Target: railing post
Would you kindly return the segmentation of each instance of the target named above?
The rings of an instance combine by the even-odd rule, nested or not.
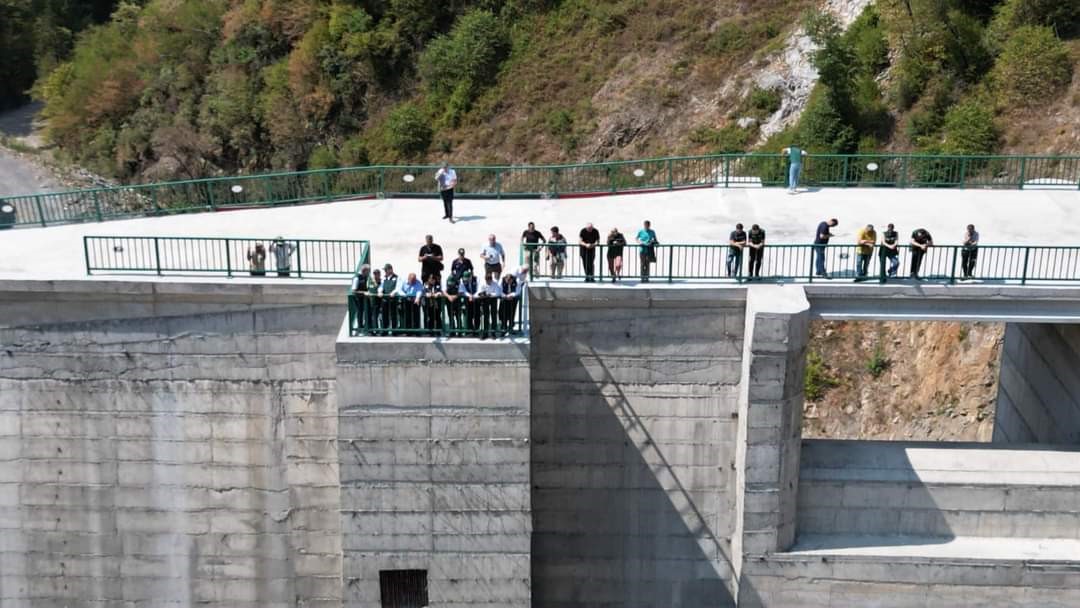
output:
[[[1018,189],[1023,189],[1026,176],[1026,157],[1022,156],[1020,160],[1020,173],[1018,185]]]
[[[886,267],[887,263],[886,256],[882,255],[886,247],[881,246],[878,252],[880,271],[879,279],[879,283],[882,284],[886,283],[886,273],[887,275]]]
[[[724,187],[728,189],[730,182],[730,155],[724,155]]]
[[[210,183],[206,183],[205,186],[207,190],[207,199],[209,206],[212,211],[216,211],[216,206],[213,191],[212,185]]]
[[[559,192],[558,182],[559,180],[559,169],[551,169],[551,182],[549,188],[552,198],[558,198]]]
[[[596,265],[595,261],[595,257],[600,257],[599,271],[598,272],[599,282],[603,282],[603,278],[604,261],[606,260],[606,256],[604,250],[605,245],[599,245],[595,248],[598,249],[600,256],[594,256],[594,269]]]
[[[378,175],[378,182],[376,194],[376,198],[385,198],[385,168],[380,165]]]
[[[667,245],[668,256],[668,282],[671,283],[673,282],[673,262],[674,258],[673,253],[673,245]],[[657,245],[654,245],[654,249],[659,252],[661,246]]]
[[[157,188],[155,187],[151,189],[151,201],[155,214],[159,214],[161,211],[158,201],[157,196]]]
[[[672,190],[674,185],[673,182],[673,172],[672,159],[668,158],[666,163],[667,179],[667,189]]]
[[[296,242],[296,262],[297,278],[302,278],[301,248],[301,243],[298,239]]]
[[[955,275],[957,256],[957,246],[951,246],[951,258],[950,273],[949,280],[950,284],[955,284],[956,280]]]
[[[849,155],[843,155],[843,174],[842,183],[845,188],[849,186]]]
[[[273,200],[274,197],[273,192],[272,183],[272,179],[268,177],[264,178],[265,185],[265,189],[267,196],[267,203],[273,205],[275,204]]]
[[[898,188],[905,188],[907,184],[907,180],[908,166],[909,155],[903,155],[901,158],[901,168],[899,178],[897,184]]]
[[[86,267],[86,273],[88,276],[92,274],[91,269],[89,253],[88,237],[84,235],[83,239],[84,249],[84,256]]]
[[[611,191],[612,194],[616,194],[618,190],[617,179],[616,181],[614,166],[610,165],[607,166],[607,170]]]
[[[226,260],[227,276],[232,279],[231,255],[230,239],[225,237],[224,241],[225,247],[225,255]]]
[[[158,236],[153,238],[154,242],[155,258],[156,273],[159,277],[162,275],[160,255],[159,240]]]
[[[324,195],[324,199],[329,200],[332,198],[330,185],[329,172],[324,171],[322,174],[322,178]]]
[[[98,222],[102,222],[103,218],[100,205],[98,190],[93,190],[92,194],[97,220]]]
[[[35,195],[34,197],[37,211],[39,215],[40,222],[42,227],[46,227],[47,225],[46,219],[44,213],[40,195]]]
[[[1030,252],[1030,247],[1025,247],[1024,263],[1023,268],[1021,280],[1021,285],[1026,285],[1026,282],[1028,274],[1028,268]]]
[[[961,162],[959,180],[959,185],[962,189],[964,187],[966,178],[967,160],[966,156],[961,156]]]
[[[497,169],[496,174],[496,199],[501,201],[501,179],[502,171]]]

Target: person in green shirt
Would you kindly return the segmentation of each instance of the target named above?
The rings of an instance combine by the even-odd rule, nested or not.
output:
[[[650,265],[656,261],[656,246],[658,242],[655,231],[651,230],[651,222],[647,220],[643,222],[643,228],[637,233],[636,238],[639,245],[639,254],[641,274],[641,282],[648,282],[650,274]]]
[[[782,149],[782,153],[788,155],[789,163],[789,173],[788,188],[789,194],[795,194],[801,171],[803,157],[808,153],[797,147],[791,146]]]

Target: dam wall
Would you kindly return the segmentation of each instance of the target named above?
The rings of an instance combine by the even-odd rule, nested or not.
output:
[[[1080,445],[1080,325],[1056,323],[1008,323],[1006,329],[1002,351],[1001,370],[993,436],[993,442]]]
[[[0,604],[7,606],[341,606],[341,545],[333,339],[341,320],[340,287],[88,282],[5,283],[0,290],[0,578]]]

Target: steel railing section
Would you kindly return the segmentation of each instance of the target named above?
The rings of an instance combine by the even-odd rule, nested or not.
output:
[[[209,237],[134,236],[84,236],[83,241],[86,273],[151,273],[159,276],[173,274],[210,274],[231,276],[287,276],[293,278],[339,276],[350,276],[358,270],[358,266],[371,260],[369,241],[350,240],[287,238]],[[263,245],[263,256],[258,255],[257,245]],[[280,249],[275,249],[275,243],[280,243]]]
[[[239,176],[101,188],[0,198],[0,202],[15,208],[14,225],[47,225],[261,206],[294,204],[369,197],[436,197],[434,174],[438,167],[429,165],[399,166],[373,166]],[[701,187],[783,186],[788,176],[787,157],[776,154],[753,153],[663,158],[568,165],[520,166],[456,166],[459,179],[456,194],[461,197],[520,198],[596,195]],[[973,156],[865,154],[853,155],[808,154],[800,176],[802,185],[837,187],[1067,188],[1080,189],[1080,156]]]
[[[466,295],[411,298],[394,295],[387,296],[365,293],[349,293],[348,298],[348,327],[350,336],[386,336],[499,338],[498,337],[525,335],[528,322],[526,296],[523,290],[521,298],[503,299],[483,296],[470,298]]]

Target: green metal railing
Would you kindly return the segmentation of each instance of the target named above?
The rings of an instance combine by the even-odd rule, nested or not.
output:
[[[527,309],[523,290],[521,297],[510,299],[471,297],[465,295],[411,298],[358,293],[350,293],[348,297],[348,324],[350,336],[474,337],[479,338],[514,336],[525,333]]]
[[[316,276],[348,276],[354,274],[359,265],[370,261],[370,247],[368,241],[356,240],[247,238],[229,237],[172,237],[84,236],[83,240],[86,274],[101,273],[203,274],[220,274],[228,276],[273,276],[302,278]]]
[[[214,178],[17,196],[0,199],[0,204],[14,207],[14,225],[37,226],[260,206],[293,204],[368,197],[436,197],[434,174],[437,167],[426,165],[376,166]],[[780,186],[786,183],[788,166],[785,155],[754,153],[665,158],[571,165],[523,166],[457,166],[459,180],[456,192],[458,197],[526,198],[608,194],[701,187]],[[808,186],[850,187],[1063,188],[1080,189],[1080,156],[936,156],[914,155],[810,155],[804,161],[800,184]]]
[[[621,250],[621,272],[616,276],[612,271],[616,264],[610,246],[598,245],[592,255],[592,272],[587,272],[590,255],[577,245],[566,246],[562,261],[548,245],[536,245],[537,261],[531,273],[534,278],[607,281],[623,279],[673,282],[677,280],[762,281],[820,281],[816,266],[816,257],[822,255],[827,278],[886,282],[891,279],[909,277],[913,270],[913,249],[905,244],[897,248],[895,277],[889,275],[892,259],[882,255],[882,247],[875,247],[865,260],[865,267],[860,267],[860,249],[855,245],[768,244],[763,248],[759,267],[752,269],[750,248],[746,248],[737,256],[728,245],[656,245],[651,257],[642,257],[642,246],[627,244]],[[952,284],[967,279],[983,282],[1011,282],[1023,284],[1036,281],[1059,282],[1080,280],[1080,247],[981,245],[975,250],[970,277],[965,276],[964,261],[972,255],[961,246],[931,246],[920,260],[918,274],[921,279]],[[520,250],[519,263],[526,264],[527,246]]]

